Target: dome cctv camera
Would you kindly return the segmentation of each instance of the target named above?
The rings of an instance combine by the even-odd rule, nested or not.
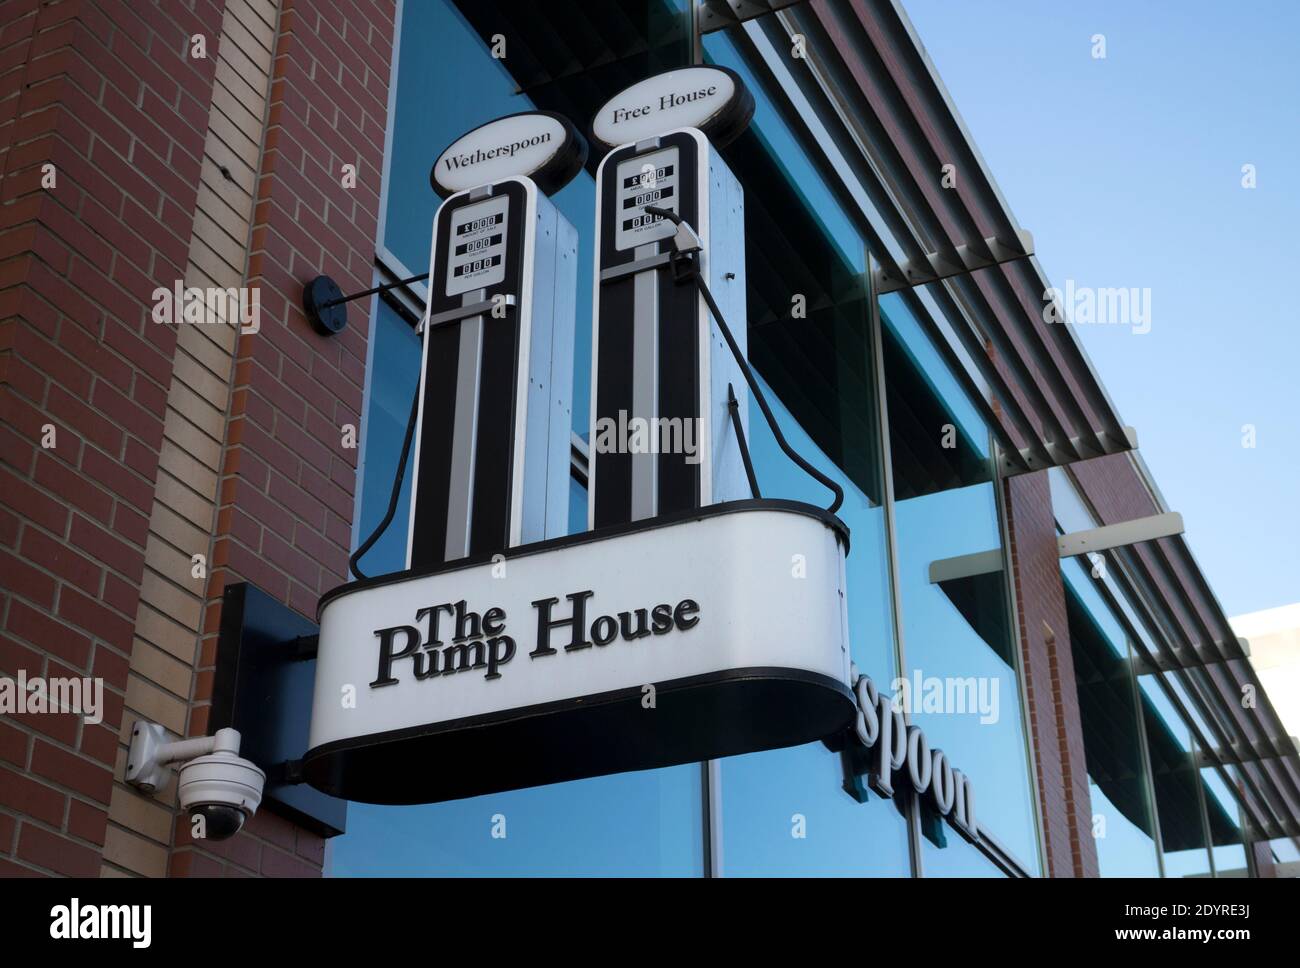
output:
[[[256,811],[262,794],[266,774],[251,762],[238,756],[240,737],[238,730],[223,728],[213,736],[167,743],[165,729],[161,725],[140,721],[134,725],[125,781],[150,795],[166,784],[168,764],[179,762],[178,793],[181,806],[193,816],[202,817],[201,836],[211,840],[224,840],[235,835]]]

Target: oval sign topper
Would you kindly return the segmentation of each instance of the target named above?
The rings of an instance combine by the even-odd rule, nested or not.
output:
[[[525,112],[500,118],[482,125],[459,137],[440,154],[430,173],[430,184],[441,197],[490,183],[505,177],[520,175],[530,177],[545,194],[550,195],[568,183],[585,164],[588,144],[575,126],[561,115],[549,112]]]
[[[754,112],[754,101],[739,75],[727,68],[695,66],[674,70],[647,78],[625,89],[607,102],[596,115],[592,127],[594,138],[607,148],[640,141],[677,128],[694,127],[704,132],[716,147],[723,147],[744,131]]]

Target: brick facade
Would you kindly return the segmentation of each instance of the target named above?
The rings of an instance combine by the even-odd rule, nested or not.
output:
[[[342,424],[359,425],[368,326],[364,306],[353,305],[350,330],[330,340],[312,333],[300,310],[301,285],[320,271],[332,274],[346,290],[371,284],[395,11],[391,0],[344,0],[332,3],[189,0],[144,6],[111,0],[6,0],[0,4],[0,509],[0,675],[102,677],[105,687],[104,722],[91,726],[72,714],[11,715],[0,720],[0,874],[260,873],[270,875],[320,873],[324,843],[265,809],[227,843],[194,847],[170,797],[144,798],[122,784],[126,729],[141,714],[193,736],[205,733],[221,590],[229,580],[250,580],[309,617],[320,592],[343,577],[349,543],[356,452],[342,447]],[[261,296],[261,330],[223,348],[221,334],[197,336],[150,320],[154,289],[215,272],[199,239],[209,241]],[[245,110],[262,125],[263,143],[247,146],[247,132],[224,138],[254,155],[248,238],[213,231],[208,213],[225,204],[237,216],[237,192],[223,199],[206,165],[236,181],[240,172],[210,159],[230,146],[209,136],[219,120]],[[246,50],[265,45],[271,82],[265,115],[258,119]],[[190,553],[210,552],[207,586],[189,573]],[[357,187],[341,188],[341,165],[356,164]],[[205,38],[208,57],[192,57],[195,36]],[[209,420],[191,402],[207,396]]]
[[[228,432],[220,483],[218,516],[190,732],[206,733],[223,589],[228,581],[250,581],[313,620],[319,595],[345,580],[350,545],[357,449],[343,447],[343,426],[359,428],[369,324],[364,302],[351,304],[348,329],[328,340],[310,329],[299,300],[304,283],[324,271],[349,293],[369,288],[376,240],[394,14],[392,2],[364,0],[331,6],[299,0],[286,0],[281,11],[268,118],[249,249],[248,283],[262,292],[261,332],[240,335]],[[200,849],[189,842],[183,816],[178,818],[172,873],[203,872],[214,862],[271,876],[319,873],[325,842],[263,810],[250,823],[249,835]],[[356,165],[356,187],[343,188],[343,165]],[[261,841],[261,854],[240,840]]]
[[[194,842],[171,788],[147,798],[123,783],[128,731],[138,717],[161,722],[176,735],[204,735],[208,727],[223,589],[247,580],[309,618],[322,592],[344,580],[351,535],[358,450],[344,445],[345,427],[360,428],[369,323],[365,302],[352,303],[348,330],[330,339],[313,332],[300,309],[302,284],[323,272],[350,292],[370,287],[377,232],[396,3],[389,0],[0,0],[0,622],[0,676],[97,676],[105,683],[103,723],[91,725],[68,713],[0,717],[0,875],[319,875],[325,841],[265,808],[229,842]],[[1088,785],[1048,479],[1041,471],[1002,483],[1048,875],[1097,876]],[[176,283],[257,288],[261,309],[257,333],[151,322],[153,291]],[[1125,456],[1075,464],[1079,487],[1105,523],[1154,513],[1155,503]],[[854,3],[868,37],[885,46],[884,7]],[[1192,640],[1208,609],[1188,578],[1197,614],[1180,617]],[[975,279],[986,299],[997,302],[987,273]],[[343,187],[344,166],[355,166],[356,185]],[[1048,361],[1070,373],[1048,340]],[[207,57],[194,57],[194,38],[206,40]],[[1023,408],[1032,410],[1024,390],[1010,381]],[[1032,294],[1021,292],[1024,311],[1037,311]],[[866,67],[851,64],[870,94]],[[941,214],[940,189],[925,188]],[[1050,391],[1051,412],[1068,423]]]

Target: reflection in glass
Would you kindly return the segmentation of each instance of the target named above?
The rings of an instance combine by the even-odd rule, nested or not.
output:
[[[878,439],[866,296],[862,283],[867,247],[780,113],[764,82],[754,77],[724,31],[705,35],[706,59],[741,73],[755,98],[756,110],[749,128],[721,153],[745,189],[748,356],[809,436],[873,505],[882,501]]]
[[[909,876],[907,826],[898,808],[904,800],[886,801],[873,794],[862,804],[844,790],[845,779],[840,757],[819,743],[722,760],[723,862],[726,875],[836,875]],[[839,513],[850,529],[852,545],[846,567],[851,647],[855,663],[874,678],[892,679],[893,653],[882,509],[874,505],[808,437],[770,387],[762,385],[785,436],[796,451],[845,487],[845,502]],[[799,500],[824,506],[830,501],[823,487],[792,463],[778,447],[756,404],[750,404],[750,448],[763,496]]]
[[[1163,691],[1155,675],[1138,676],[1152,781],[1155,793],[1165,877],[1209,876],[1210,868],[1202,803],[1201,779],[1188,727]]]
[[[429,167],[443,148],[466,131],[499,116],[537,108],[558,110],[583,126],[608,93],[655,70],[689,63],[689,12],[684,0],[628,0],[592,6],[573,3],[524,4],[432,0],[404,4],[383,246],[415,273],[428,268],[432,218],[439,202],[429,185]],[[541,875],[546,874],[700,875],[704,868],[701,767],[695,764],[670,769],[617,775],[442,804],[408,807],[351,806],[348,833],[332,842],[332,872],[343,874]],[[418,371],[419,342],[406,324],[383,309],[375,325],[374,367],[368,376],[367,423],[363,438],[360,531],[363,538],[384,513]],[[585,435],[589,417],[589,360],[594,218],[594,152],[587,170],[553,199],[580,235],[573,427]],[[400,569],[405,561],[406,498],[391,529],[366,558],[367,570],[375,575]],[[576,482],[571,489],[571,529],[585,529],[585,494]],[[488,48],[495,32],[507,35],[507,59],[493,59]]]
[[[1215,873],[1215,877],[1249,877],[1247,859],[1238,805],[1229,788],[1215,768],[1205,766],[1200,772],[1210,834]]]
[[[1016,637],[1009,612],[996,497],[990,474],[987,430],[903,304],[882,299],[884,357],[896,515],[897,548],[908,681],[914,697],[911,720],[974,782],[978,819],[1030,873],[1038,873],[1036,826],[1015,655]],[[959,837],[952,833],[944,850],[955,851]]]
[[[382,378],[370,380],[365,406],[360,453],[358,523],[354,546],[366,540],[382,520],[387,510],[412,403],[418,385],[420,341],[409,324],[383,301],[378,300],[379,307],[373,327],[372,374],[382,374]],[[397,509],[390,525],[358,564],[366,575],[386,574],[404,569],[409,516],[409,503],[414,457],[413,447],[406,466]]]
[[[725,32],[705,36],[706,59],[741,72],[755,97],[757,111],[748,130],[722,153],[745,189],[748,352],[781,427],[793,448],[844,487],[846,501],[838,513],[852,532],[846,571],[851,650],[859,669],[881,682],[893,679],[895,666],[874,390],[862,276],[866,247],[779,113],[765,84],[753,76]],[[872,795],[864,803],[847,794],[840,756],[819,743],[722,761],[724,869],[728,875],[775,874],[909,876],[907,825],[896,803]],[[831,495],[781,453],[756,404],[751,402],[749,437],[756,474],[763,497],[801,500],[825,507]],[[803,302],[796,313],[793,294]]]
[[[942,848],[926,837],[921,837],[923,871],[926,878],[997,878],[1007,876],[985,854],[970,844],[948,826],[942,828]]]
[[[1127,638],[1077,559],[1063,561],[1069,634],[1084,742],[1092,815],[1092,830],[1102,877],[1157,877],[1159,872],[1152,815]]]

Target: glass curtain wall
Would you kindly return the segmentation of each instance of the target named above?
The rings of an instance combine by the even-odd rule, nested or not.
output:
[[[1159,877],[1159,871],[1150,786],[1142,743],[1138,698],[1131,676],[1131,652],[1123,626],[1115,619],[1092,584],[1090,575],[1077,558],[1063,562],[1069,635],[1079,702],[1091,803],[1091,826],[1102,876]]]
[[[724,159],[745,188],[748,354],[789,443],[844,488],[845,501],[838,514],[852,531],[847,573],[851,650],[858,669],[884,685],[893,679],[896,667],[882,498],[874,371],[864,287],[866,245],[837,197],[781,115],[777,99],[745,61],[726,32],[704,37],[704,59],[740,72],[757,102],[749,130],[723,151]],[[909,876],[907,825],[900,811],[905,802],[864,796],[843,771],[840,757],[820,743],[732,758],[722,761],[723,869],[727,875],[799,874]],[[828,506],[832,495],[782,454],[757,405],[750,401],[750,447],[762,495]]]
[[[428,268],[432,220],[439,201],[429,185],[429,168],[442,149],[463,132],[502,115],[538,108],[561,111],[582,125],[609,93],[647,74],[690,62],[690,35],[687,0],[624,0],[606,5],[534,4],[428,0],[403,4],[381,257],[417,272]],[[550,874],[700,875],[704,871],[701,767],[689,766],[619,775],[440,804],[409,807],[351,805],[348,834],[331,842],[333,874],[445,875]],[[418,372],[419,340],[402,318],[382,307],[375,321],[373,359],[364,426],[359,542],[384,515]],[[585,435],[589,417],[590,298],[594,211],[592,166],[552,199],[580,233],[574,426]],[[371,575],[402,569],[405,551],[405,502],[388,534],[368,554],[361,567]],[[570,513],[574,530],[585,530],[585,495],[574,481],[574,502],[584,513]]]
[[[881,299],[885,383],[896,528],[906,694],[911,700],[911,720],[975,783],[978,821],[1031,875],[1039,872],[1036,814],[1020,695],[1018,636],[1010,613],[996,485],[993,481],[989,430],[944,363],[898,293]],[[925,873],[973,875],[985,872],[983,854],[958,849],[953,832],[923,816],[922,859]]]
[[[853,205],[785,116],[785,101],[740,55],[734,28],[703,37],[704,57],[742,73],[756,97],[755,122],[722,154],[745,188],[749,355],[786,436],[797,450],[845,487],[841,516],[853,533],[847,571],[852,652],[859,668],[892,693],[922,682],[911,717],[975,783],[979,823],[1031,874],[1039,872],[1037,836],[995,485],[990,477],[988,431],[898,296],[884,300],[883,359],[875,359],[866,286],[867,246]],[[450,140],[493,117],[535,108],[559,111],[584,126],[608,95],[649,74],[691,62],[690,12],[688,0],[620,0],[607,4],[426,1],[404,3],[381,260],[414,272],[427,269],[432,218],[438,202],[428,184],[429,165]],[[333,844],[333,872],[412,874],[699,874],[705,871],[702,768],[690,765],[421,807],[353,807],[349,834]],[[839,757],[819,743],[725,760],[720,764],[723,873],[907,875],[912,871],[907,796],[883,801],[843,774]],[[383,515],[416,376],[419,342],[400,316],[381,308],[374,326],[374,362],[365,417],[359,541]],[[594,169],[600,158],[594,152],[586,171],[553,199],[580,233],[573,430],[588,433]],[[751,409],[750,442],[762,495],[829,504],[830,495],[782,455],[756,406]],[[999,868],[935,817],[920,815],[918,848],[926,875],[998,875]],[[906,665],[896,644],[878,399],[886,398]],[[403,564],[404,533],[399,527],[370,552],[364,565],[369,573],[398,570]],[[571,531],[586,528],[585,488],[572,482]],[[928,679],[950,685],[939,708],[923,702]],[[973,557],[992,567],[952,569],[953,560]]]
[[[1159,876],[1178,877],[1249,876],[1238,801],[1218,768],[1198,766],[1198,738],[1215,736],[1200,715],[1183,680],[1200,670],[1134,674],[1138,657],[1159,652],[1151,628],[1108,569],[1113,559],[1097,555],[1062,562],[1070,635],[1083,728],[1097,852],[1102,876]],[[1054,508],[1060,530],[1085,530],[1097,524],[1064,470],[1051,471]]]
[[[919,677],[954,685],[961,705],[917,706],[910,716],[978,785],[979,821],[1031,874],[1038,872],[1037,832],[1020,698],[1014,627],[1010,624],[995,487],[991,480],[987,429],[898,297],[886,299],[883,363],[873,354],[866,288],[867,242],[857,227],[861,215],[788,121],[789,104],[742,57],[741,31],[759,29],[754,24],[704,36],[704,59],[739,71],[755,95],[754,123],[723,155],[746,187],[749,357],[798,426],[786,436],[806,442],[813,460],[844,484],[847,497],[841,515],[853,531],[853,548],[848,561],[852,647],[856,664],[888,692],[901,692]],[[806,847],[788,844],[791,812],[811,795],[802,785],[785,793],[771,810],[748,804],[766,767],[772,791],[805,754],[808,772],[816,758],[797,750],[729,761],[723,767],[724,841],[728,873],[737,869],[736,837],[740,836],[746,871],[764,872],[763,844],[748,822],[762,809],[769,853],[780,834],[790,856],[815,857]],[[918,823],[924,875],[1001,875],[1001,870],[932,815]],[[887,395],[905,649],[900,654],[893,633],[878,399]],[[821,489],[790,466],[774,447],[754,410],[751,426],[765,496],[797,496],[818,503]],[[942,559],[990,551],[996,559],[993,569],[933,584],[929,566]],[[793,870],[862,871],[856,840],[843,840],[840,853]],[[902,831],[885,838],[899,853],[866,869],[901,869],[906,838]],[[859,817],[876,799],[855,808],[824,792],[826,810]],[[767,448],[785,489],[776,492],[763,483]],[[906,809],[904,793],[884,807],[882,818]],[[872,833],[877,839],[898,825],[895,819]],[[733,788],[745,807],[733,807]],[[874,375],[883,364],[884,386]],[[821,772],[834,773],[833,757]]]

